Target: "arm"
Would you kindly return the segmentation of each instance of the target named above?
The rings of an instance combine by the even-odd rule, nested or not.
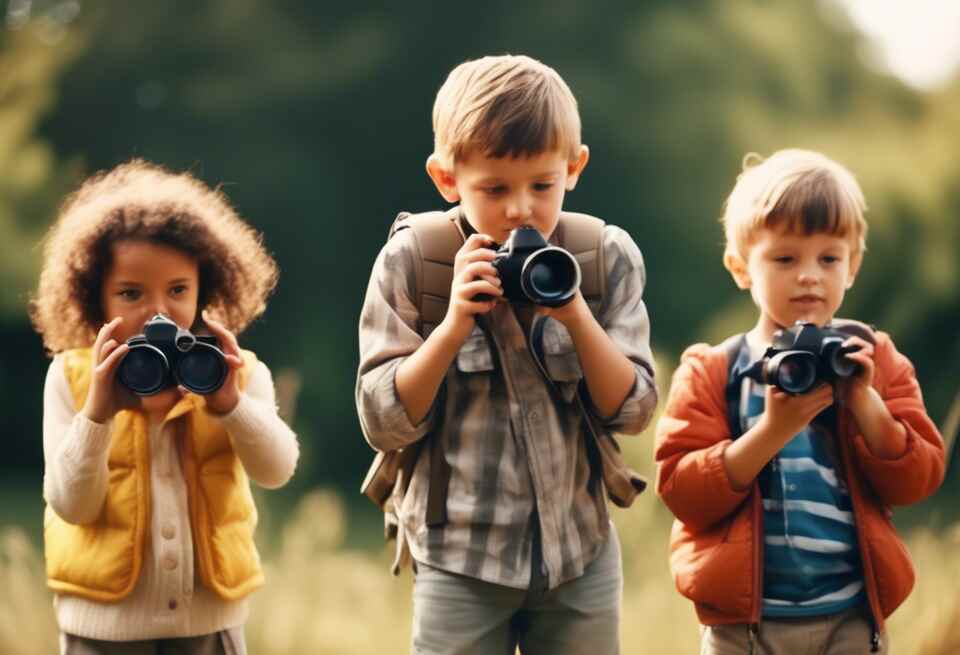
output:
[[[106,498],[108,483],[107,459],[110,442],[111,422],[97,423],[76,411],[64,371],[62,358],[56,357],[49,367],[44,388],[43,441],[45,466],[43,491],[45,500],[58,516],[68,523],[81,524],[92,522],[98,517]]]
[[[272,377],[268,368],[263,362],[258,362],[251,374],[245,390],[241,393],[234,409],[219,419],[230,436],[236,453],[248,475],[261,487],[274,489],[284,486],[293,475],[299,455],[299,448],[296,435],[277,413],[275,393]]]
[[[645,284],[645,268],[641,252],[626,232],[614,226],[606,226],[603,233],[607,293],[596,320],[580,293],[565,307],[540,312],[563,322],[571,336],[584,374],[584,382],[592,408],[605,426],[620,433],[635,434],[643,430],[649,422],[657,402],[652,355],[649,344],[649,319],[642,297]]]
[[[723,395],[724,379],[718,374],[710,376],[706,362],[710,356],[716,357],[704,343],[687,349],[674,375],[664,410],[657,424],[655,454],[657,466],[656,489],[659,496],[678,519],[694,530],[704,529],[733,513],[748,496],[751,490],[734,489],[727,472],[724,455],[732,444]]]
[[[356,405],[364,435],[370,445],[381,451],[395,450],[415,442],[433,428],[435,415],[432,410],[440,386],[452,361],[474,324],[473,314],[491,310],[495,301],[471,302],[471,298],[478,293],[503,294],[490,261],[495,254],[482,246],[490,239],[474,234],[457,255],[449,310],[444,320],[425,342],[417,331],[418,309],[416,305],[415,272],[420,257],[412,229],[398,232],[384,247],[374,265],[360,318],[360,361],[355,392]],[[484,274],[492,279],[474,279]]]
[[[944,448],[942,437],[926,412],[920,388],[912,365],[906,357],[899,353],[887,335],[878,331],[876,345],[873,351],[873,365],[877,372],[879,384],[860,391],[850,389],[846,399],[857,429],[853,430],[853,446],[857,465],[881,501],[887,505],[902,505],[917,502],[931,495],[942,483],[945,471]]]

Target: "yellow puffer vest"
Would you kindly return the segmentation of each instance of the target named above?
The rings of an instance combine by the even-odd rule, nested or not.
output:
[[[44,528],[47,578],[50,589],[103,602],[116,602],[131,594],[143,565],[145,541],[149,536],[151,507],[150,462],[147,419],[140,411],[124,410],[114,416],[108,458],[109,480],[106,501],[97,519],[92,524],[76,525],[64,521],[48,506],[45,511]],[[196,564],[203,584],[228,601],[241,598],[263,584],[262,568],[253,537],[257,516],[246,473],[233,450],[229,436],[216,419],[206,411],[203,397],[189,393],[169,411],[163,422],[176,421],[178,448],[186,482]],[[91,349],[77,349],[63,353],[65,373],[77,408],[84,406],[91,375]],[[245,365],[240,371],[241,389],[257,360],[252,352],[242,351]]]

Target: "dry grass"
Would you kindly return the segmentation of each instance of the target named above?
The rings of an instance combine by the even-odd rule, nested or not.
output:
[[[343,545],[347,519],[341,499],[332,492],[319,491],[303,496],[294,514],[286,521],[276,547],[266,554],[268,585],[254,595],[251,618],[246,631],[250,652],[258,655],[398,653],[409,652],[411,609],[411,576],[407,571],[397,580],[388,571],[390,555],[386,547],[379,553],[352,550]],[[692,605],[675,592],[667,567],[667,547],[670,516],[651,493],[642,496],[631,510],[614,512],[623,547],[626,584],[623,604],[622,641],[624,652],[671,653],[697,653],[698,631]],[[943,655],[960,652],[960,527],[941,536],[924,529],[908,534],[908,543],[918,569],[918,584],[910,598],[888,623],[894,654]],[[0,652],[4,655],[30,655],[56,652],[57,634],[49,593],[43,585],[42,556],[21,529],[9,527],[0,537]],[[633,462],[651,462],[649,436],[627,441],[624,448]]]

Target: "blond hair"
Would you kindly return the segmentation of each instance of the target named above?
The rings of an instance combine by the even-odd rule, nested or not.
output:
[[[453,69],[437,94],[433,109],[434,153],[446,168],[450,168],[475,151],[494,158],[538,155],[547,152],[560,151],[571,161],[577,158],[580,146],[581,126],[576,100],[566,83],[555,70],[528,56],[503,55],[486,57],[465,62]]]
[[[206,308],[215,319],[223,322],[232,332],[239,332],[265,310],[266,300],[277,282],[277,265],[264,248],[260,234],[239,217],[221,192],[211,189],[188,173],[174,173],[143,160],[134,160],[87,179],[78,190],[66,199],[45,240],[42,268],[37,292],[30,304],[31,320],[51,353],[91,345],[104,318],[101,296],[102,284],[111,264],[113,243],[122,240],[143,240],[176,248],[197,260],[200,284],[198,310]]]
[[[805,235],[824,233],[851,238],[853,255],[862,254],[866,247],[867,225],[864,216],[866,205],[862,191],[852,173],[840,164],[817,152],[798,149],[779,150],[765,160],[753,152],[744,157],[743,170],[726,202],[721,220],[725,229],[726,243],[725,256],[734,255],[746,260],[751,243],[759,230],[766,228],[781,229]]]

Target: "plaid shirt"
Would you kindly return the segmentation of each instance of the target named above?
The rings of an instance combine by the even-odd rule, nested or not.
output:
[[[366,439],[374,448],[386,451],[403,447],[430,433],[441,439],[444,455],[452,470],[447,500],[447,525],[430,529],[425,525],[430,457],[420,456],[399,513],[401,530],[414,559],[439,569],[522,590],[530,585],[532,549],[538,540],[542,550],[542,572],[551,588],[580,576],[600,550],[610,530],[603,485],[590,485],[590,470],[584,440],[594,438],[583,429],[575,394],[582,372],[571,337],[562,324],[552,318],[532,317],[533,322],[544,320],[543,347],[547,370],[559,389],[559,397],[551,394],[529,349],[530,320],[519,320],[512,307],[504,302],[479,321],[489,330],[490,341],[478,324],[468,337],[445,376],[442,413],[435,404],[420,425],[411,424],[396,392],[395,375],[398,366],[424,342],[417,330],[415,274],[419,257],[412,229],[398,232],[382,249],[374,265],[360,320],[360,360],[356,390],[356,403]],[[608,225],[603,230],[607,293],[601,306],[592,308],[601,326],[635,366],[636,382],[616,415],[602,422],[613,431],[635,435],[647,425],[657,401],[649,339],[649,320],[642,296],[646,272],[639,248],[624,230]]]

